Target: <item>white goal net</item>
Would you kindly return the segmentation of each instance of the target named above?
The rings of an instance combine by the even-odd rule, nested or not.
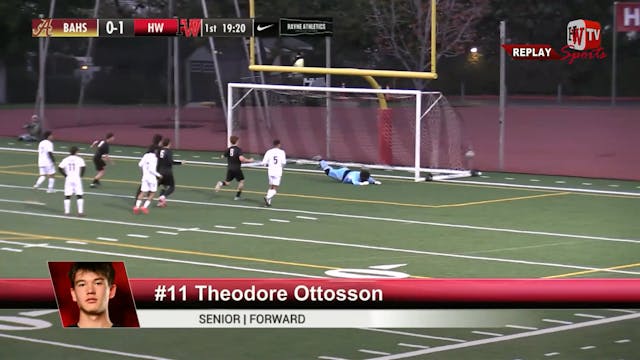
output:
[[[469,161],[471,146],[465,137],[463,121],[441,93],[412,90],[321,87],[236,83],[228,83],[227,128],[228,136],[239,135],[243,151],[250,153],[264,153],[275,139],[280,139],[288,157],[298,159],[298,164],[319,157],[348,166],[364,166],[373,169],[398,171],[376,172],[377,176],[391,176],[408,177],[418,181],[470,176]]]

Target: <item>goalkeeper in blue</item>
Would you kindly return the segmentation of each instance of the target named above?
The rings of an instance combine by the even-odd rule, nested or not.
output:
[[[319,165],[325,173],[325,174],[334,179],[346,184],[361,185],[368,185],[370,184],[381,185],[381,181],[376,181],[370,174],[368,170],[352,170],[346,167],[335,168],[328,165],[328,164],[325,160],[321,160]]]

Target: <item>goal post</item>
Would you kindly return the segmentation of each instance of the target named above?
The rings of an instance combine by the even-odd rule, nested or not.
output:
[[[463,121],[441,93],[415,90],[323,87],[241,83],[229,83],[227,102],[227,138],[233,135],[239,136],[242,149],[249,153],[263,153],[271,147],[272,140],[280,139],[289,158],[296,159],[297,164],[317,164],[317,157],[325,158],[331,162],[351,167],[365,167],[375,170],[374,174],[379,177],[397,177],[423,181],[463,177],[472,175],[468,159],[464,156],[473,148],[465,137]],[[255,103],[254,91],[269,98],[269,106],[263,109]],[[379,108],[378,103],[378,94],[383,94],[389,104],[388,108]],[[327,112],[331,112],[331,122],[327,121]],[[327,97],[331,97],[330,106],[326,106]]]

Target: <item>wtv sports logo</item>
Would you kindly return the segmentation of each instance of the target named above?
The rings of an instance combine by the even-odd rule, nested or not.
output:
[[[586,60],[603,59],[607,56],[601,45],[602,39],[601,23],[589,20],[580,19],[571,21],[567,24],[566,39],[566,44],[560,49],[560,53],[556,52],[550,44],[506,44],[502,46],[508,54],[515,60],[560,60],[567,61],[568,64],[572,64],[577,60]]]
[[[601,47],[601,27],[599,22],[581,19],[570,21],[567,26],[567,44],[570,49],[582,51],[584,50],[597,49]]]

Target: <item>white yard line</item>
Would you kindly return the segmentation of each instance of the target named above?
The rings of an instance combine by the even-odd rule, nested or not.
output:
[[[175,232],[161,231],[157,231],[155,232],[159,234],[172,235],[177,235],[180,233]]]
[[[106,241],[116,242],[119,241],[118,239],[106,237],[98,237],[95,239]]]
[[[541,320],[544,322],[548,322],[551,323],[562,324],[566,325],[573,324],[573,322],[560,320],[550,319],[545,319],[547,318]]]
[[[0,199],[0,202],[14,203],[23,204],[29,204],[34,205],[45,206],[46,204],[46,203],[35,201],[27,201],[19,200],[21,201],[5,199]]]
[[[302,216],[296,216],[296,218],[310,220],[317,220],[317,218],[316,217]]]
[[[284,209],[270,208],[242,205],[227,204],[207,202],[203,202],[172,199],[172,202],[179,203],[209,206],[251,209],[261,211],[266,211],[330,216],[334,217],[389,222],[453,228],[471,230],[478,230],[482,231],[510,233],[551,237],[561,237],[601,241],[607,241],[629,243],[640,244],[640,239],[630,239],[596,236],[573,234],[526,230],[502,228],[486,227],[471,225],[444,223],[413,220],[392,218],[376,217],[360,215],[318,212],[304,210]],[[109,197],[124,198],[130,199],[131,195],[122,195],[94,192],[85,192],[85,194],[92,195]],[[31,189],[31,187],[0,184],[0,188]],[[181,229],[181,231],[194,230],[192,229]],[[640,275],[640,272],[635,273]]]
[[[106,349],[96,348],[87,346],[64,343],[61,342],[37,339],[0,333],[0,337],[16,340],[34,343],[44,344],[73,349],[82,350],[126,357],[143,359],[160,360],[169,360],[171,359],[155,356],[142,354],[130,353],[125,352]]]
[[[640,313],[637,313],[609,318],[583,322],[575,324],[553,327],[529,332],[525,332],[497,337],[472,341],[456,344],[447,345],[420,350],[369,359],[370,360],[390,360],[405,359],[433,353],[446,351],[494,343],[505,341],[555,333],[565,331],[617,322],[639,318]]]
[[[605,316],[597,315],[588,314],[580,313],[575,313],[574,316],[581,317],[591,318],[596,319],[600,319],[605,318]]]
[[[46,310],[38,310],[32,311],[20,312],[19,315],[27,316],[32,317],[38,317],[44,315],[45,315],[56,312],[57,314],[58,310],[54,309],[48,309]]]
[[[289,220],[277,219],[269,219],[269,221],[274,222],[285,223],[287,223],[291,222]]]
[[[398,343],[399,346],[401,346],[413,348],[425,349],[430,348],[429,346],[419,345],[404,343]]]
[[[4,247],[0,248],[0,250],[2,250],[12,252],[20,252],[24,251],[20,249],[16,249],[7,247]]]
[[[538,330],[538,328],[534,327],[523,326],[519,325],[507,325],[504,327],[511,328],[527,330]]]
[[[247,222],[246,222],[241,223],[245,225],[256,226],[261,226],[265,225],[263,223]]]
[[[494,333],[490,332],[478,331],[472,331],[472,333],[480,335],[484,335],[497,337],[504,336],[504,334]]]
[[[228,229],[236,229],[236,227],[234,226],[228,226],[218,225],[214,225],[215,228]]]
[[[127,236],[137,238],[149,238],[149,236],[148,235],[138,234],[130,233],[132,234],[127,234]]]
[[[404,331],[400,331],[384,329],[370,328],[362,328],[361,330],[371,331],[378,332],[394,334],[399,335],[430,339],[448,341],[453,342],[462,343],[466,342],[466,340],[451,338],[446,337],[434,336],[423,334],[412,333]]]
[[[386,352],[376,351],[365,349],[360,349],[357,351],[364,353],[376,355],[388,355],[391,353]]]
[[[202,233],[244,237],[282,241],[305,243],[328,245],[333,246],[392,252],[438,256],[471,260],[492,261],[497,262],[571,269],[605,272],[640,275],[640,272],[587,267],[582,266],[532,261],[474,256],[446,253],[441,253],[426,251],[378,246],[327,241],[258,234],[209,230],[196,228],[186,229],[170,226],[139,223],[102,219],[82,218],[71,218],[60,215],[56,215],[22,211],[0,209],[0,213],[8,213],[43,217],[64,219],[72,221],[81,221],[102,223],[159,229],[183,231],[192,231]]]

